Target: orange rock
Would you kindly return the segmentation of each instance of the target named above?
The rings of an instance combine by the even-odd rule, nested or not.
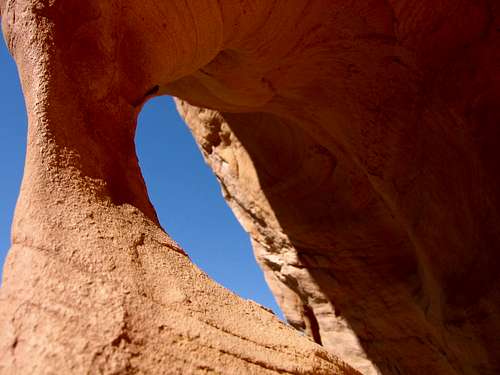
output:
[[[30,122],[26,170],[13,227],[13,240],[0,297],[0,370],[5,373],[261,373],[270,372],[346,374],[355,372],[254,304],[235,297],[198,270],[159,226],[138,167],[133,140],[137,114],[150,96],[165,94],[177,96],[179,108],[220,182],[229,204],[251,236],[257,257],[290,323],[365,374],[479,374],[500,372],[499,316],[500,178],[497,171],[500,82],[500,7],[493,1],[291,0],[239,2],[226,0],[168,1],[110,1],[17,0],[1,3],[4,34],[20,71]]]

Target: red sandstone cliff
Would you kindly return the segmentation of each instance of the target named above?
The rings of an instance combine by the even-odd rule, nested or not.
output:
[[[238,372],[347,373],[351,371],[305,338],[301,338],[260,309],[229,294],[202,274],[159,227],[138,168],[133,141],[136,118],[143,102],[153,95],[170,94],[181,98],[179,108],[220,181],[227,200],[251,236],[259,262],[290,323],[364,373],[401,374],[492,374],[500,372],[499,314],[500,186],[496,141],[500,138],[500,7],[495,0],[311,1],[121,1],[3,0],[2,23],[9,46],[20,70],[30,123],[26,171],[13,229],[13,241],[0,298],[0,370],[49,373],[63,369],[70,372]]]

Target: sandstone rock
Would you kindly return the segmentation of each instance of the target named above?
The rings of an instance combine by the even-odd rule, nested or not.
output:
[[[0,298],[0,369],[4,372],[138,373],[228,372],[354,373],[307,338],[298,336],[265,311],[234,296],[208,279],[159,227],[138,168],[133,141],[136,117],[143,103],[153,95],[168,94],[180,97],[179,108],[221,184],[227,200],[252,238],[256,255],[290,323],[366,374],[492,374],[500,372],[499,312],[500,182],[496,167],[500,92],[500,8],[496,1],[406,1],[257,0],[250,2],[218,1],[111,1],[15,0],[0,2],[4,34],[19,67],[30,123],[26,170],[13,228],[13,239]]]
[[[491,2],[441,3],[436,9],[429,3],[407,1],[402,5],[387,3],[394,25],[384,24],[384,6],[380,3],[359,1],[344,7],[338,18],[324,13],[322,26],[309,35],[308,46],[283,56],[277,51],[267,51],[267,55],[225,54],[203,69],[208,74],[176,83],[170,92],[186,99],[177,104],[221,184],[224,196],[252,238],[255,254],[289,322],[364,373],[403,374],[479,374],[500,372],[500,347],[496,339],[500,284],[496,270],[499,264],[500,233],[497,227],[500,202],[500,180],[491,160],[499,159],[492,139],[497,139],[500,114],[494,102],[500,100],[500,66],[491,63],[500,58],[499,8]],[[257,69],[274,94],[265,104],[247,109],[216,101],[224,100],[232,104],[229,95],[211,81],[222,81],[226,90],[233,88],[241,75],[248,75],[249,66]],[[206,100],[188,89],[206,87],[217,99]],[[273,61],[269,55],[280,56],[279,63],[262,67],[259,63]],[[335,18],[340,26],[330,26],[330,37],[326,36],[326,23]],[[361,8],[369,3],[372,7],[368,20]],[[447,20],[437,26],[440,13]],[[302,62],[298,55],[312,58]]]
[[[8,255],[0,297],[0,374],[191,374],[213,373],[240,374],[353,374],[357,373],[311,340],[278,320],[274,315],[252,302],[243,300],[214,282],[193,265],[185,253],[160,227],[154,210],[148,198],[135,153],[134,136],[137,116],[144,101],[155,93],[154,86],[135,70],[135,54],[141,44],[133,41],[134,36],[154,38],[149,46],[163,50],[161,59],[179,58],[162,71],[167,74],[173,65],[184,68],[185,57],[165,50],[170,44],[145,31],[155,12],[155,1],[134,6],[135,2],[121,3],[122,14],[115,13],[118,2],[40,1],[10,1],[2,7],[2,21],[7,41],[19,68],[29,116],[28,148],[25,173],[13,227],[13,244]],[[176,14],[169,30],[180,34],[170,43],[182,43],[184,18],[196,10],[207,28],[219,13],[213,2],[199,2],[190,9],[184,6]],[[134,19],[140,15],[152,16],[142,23]],[[204,55],[204,45],[198,44],[197,56]],[[158,18],[160,24],[171,21],[167,15]],[[166,6],[170,12],[175,2],[167,2]],[[214,29],[207,37],[218,39]],[[142,61],[140,69],[148,68]]]

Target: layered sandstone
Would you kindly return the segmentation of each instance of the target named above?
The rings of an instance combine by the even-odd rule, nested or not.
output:
[[[500,347],[496,336],[500,303],[498,269],[500,187],[496,164],[499,156],[494,141],[499,135],[500,66],[499,9],[494,3],[441,2],[437,10],[431,3],[411,2],[375,7],[363,14],[362,1],[343,7],[343,14],[323,14],[323,21],[301,41],[302,50],[280,55],[281,50],[265,51],[277,58],[271,62],[263,57],[262,49],[252,55],[230,51],[220,55],[192,80],[174,84],[169,92],[187,99],[177,104],[207,161],[219,179],[225,197],[246,230],[250,233],[257,258],[289,322],[366,374],[479,374],[500,372]],[[272,91],[259,96],[264,104],[249,108],[233,106],[230,98],[252,73]],[[207,101],[187,90],[202,87],[215,97]],[[343,26],[327,26],[327,22],[334,19]],[[272,47],[294,42],[284,38]],[[269,32],[278,40],[282,35],[270,28]],[[246,90],[254,94],[258,85]]]
[[[168,62],[158,69],[168,81],[181,74],[186,61],[199,65],[199,60],[211,59],[214,41],[220,43],[221,32],[206,33],[208,40],[195,51],[197,57],[185,56],[173,50],[174,44],[191,42],[191,35],[184,33],[184,19],[198,13],[194,20],[200,29],[212,28],[213,19],[220,21],[220,11],[213,2],[200,2],[187,9],[184,4],[165,3],[170,16],[158,13],[156,2],[3,1],[2,21],[8,45],[19,67],[29,118],[28,150],[26,168],[13,226],[13,244],[8,256],[0,298],[0,374],[204,374],[205,373],[355,374],[356,372],[308,338],[282,323],[271,313],[252,302],[243,300],[214,282],[197,268],[161,228],[148,197],[135,154],[134,139],[137,116],[144,102],[155,93],[148,74],[155,75],[145,64],[136,61],[136,51],[144,45],[157,50],[149,58],[163,59]],[[148,30],[153,16],[162,24],[171,22],[163,40]],[[174,16],[171,6],[183,5]]]
[[[500,8],[495,1],[403,1],[259,0],[243,2],[206,0],[188,1],[122,1],[0,0],[4,33],[20,71],[30,124],[26,170],[13,228],[13,239],[0,298],[0,371],[34,373],[70,372],[75,373],[355,373],[310,340],[297,334],[259,307],[232,295],[200,272],[160,227],[139,171],[133,140],[137,116],[143,103],[152,95],[169,94],[179,97],[178,106],[221,184],[227,200],[252,238],[256,255],[290,323],[365,374],[492,374],[500,372],[499,312],[500,182],[496,167],[500,92]]]

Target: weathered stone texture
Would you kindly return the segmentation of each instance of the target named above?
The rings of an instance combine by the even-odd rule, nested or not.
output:
[[[137,116],[144,102],[153,95],[169,94],[179,98],[178,106],[220,182],[228,202],[251,237],[257,258],[290,323],[365,374],[500,374],[500,255],[500,182],[497,141],[500,137],[500,5],[495,0],[364,0],[144,1],[6,0],[0,2],[4,35],[19,68],[29,116],[28,149],[25,174],[13,227],[13,240],[0,297],[0,371],[7,373],[258,373],[349,374],[353,371],[306,337],[301,336],[256,305],[233,296],[199,271],[160,227],[140,174],[133,142]]]
[[[405,1],[399,4],[370,2],[371,10],[363,14],[361,1],[345,5],[341,14],[324,13],[322,24],[308,34],[308,42],[301,40],[302,49],[281,57],[279,49],[268,53],[282,58],[261,69],[262,56],[232,53],[221,56],[204,69],[206,76],[174,86],[171,92],[187,99],[177,104],[221,184],[224,196],[252,238],[255,254],[288,320],[364,373],[403,374],[479,374],[500,372],[500,347],[497,339],[500,284],[498,274],[500,241],[499,222],[500,185],[496,166],[499,156],[495,142],[499,135],[500,66],[499,7],[491,2],[434,3]],[[274,93],[264,104],[247,109],[200,98],[186,89],[218,78],[226,83],[224,89],[233,89],[250,65]],[[229,95],[214,91],[217,98],[229,101]]]

